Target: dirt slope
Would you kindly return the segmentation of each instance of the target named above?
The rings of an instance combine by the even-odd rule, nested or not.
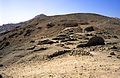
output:
[[[31,21],[31,22],[24,26],[13,29],[15,30],[7,31],[5,32],[0,34],[0,73],[3,77],[8,78],[63,78],[115,78],[119,78],[120,76],[120,31],[120,20],[115,18],[112,18],[96,14],[86,13],[79,13],[77,14],[60,15],[56,16],[49,16],[42,18],[36,18]]]

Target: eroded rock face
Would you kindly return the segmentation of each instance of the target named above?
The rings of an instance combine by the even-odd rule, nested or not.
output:
[[[77,48],[82,47],[86,47],[99,45],[105,45],[105,42],[103,38],[101,37],[100,37],[94,36],[96,37],[92,37],[86,44],[81,44],[77,46]]]

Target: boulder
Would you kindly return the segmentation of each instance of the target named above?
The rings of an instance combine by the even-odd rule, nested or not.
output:
[[[0,78],[4,78],[3,77],[0,73]]]
[[[120,55],[118,55],[117,58],[120,59]]]
[[[113,52],[111,52],[110,55],[117,55]]]
[[[105,43],[103,42],[105,42],[103,38],[102,37],[98,37],[97,36],[90,38],[90,40],[85,44],[81,44],[77,46],[77,48],[82,47],[86,47],[99,45],[105,45]]]
[[[3,67],[3,64],[0,64],[0,67]]]
[[[34,43],[35,41],[36,40],[31,40],[30,43]]]
[[[102,37],[98,37],[97,36],[90,38],[90,39],[87,44],[87,46],[92,46],[101,45],[105,45],[105,42],[103,38]]]
[[[92,26],[88,27],[87,27],[83,30],[89,32],[94,31],[94,27]]]
[[[113,46],[109,49],[119,49],[117,48],[119,47]]]
[[[118,39],[119,39],[118,36],[114,36],[116,35],[112,36],[113,38]]]

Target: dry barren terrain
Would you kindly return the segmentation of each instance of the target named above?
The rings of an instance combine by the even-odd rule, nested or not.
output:
[[[54,16],[48,16],[41,18],[36,18],[31,21],[25,25],[14,29],[13,30],[0,33],[0,76],[4,78],[120,78],[120,19],[109,17],[104,16],[96,14],[86,13],[79,13],[77,14],[60,15]]]

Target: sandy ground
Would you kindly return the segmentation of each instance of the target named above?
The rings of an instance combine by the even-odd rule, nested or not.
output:
[[[57,57],[52,60],[40,63],[38,61],[29,63],[19,64],[15,64],[11,66],[1,69],[0,68],[0,73],[4,74],[2,75],[8,75],[5,77],[9,76],[8,78],[40,78],[120,78],[120,60],[115,57],[115,56],[110,57],[106,57],[108,56],[108,52],[90,52],[95,56],[74,56],[66,55],[65,57],[59,58]]]

